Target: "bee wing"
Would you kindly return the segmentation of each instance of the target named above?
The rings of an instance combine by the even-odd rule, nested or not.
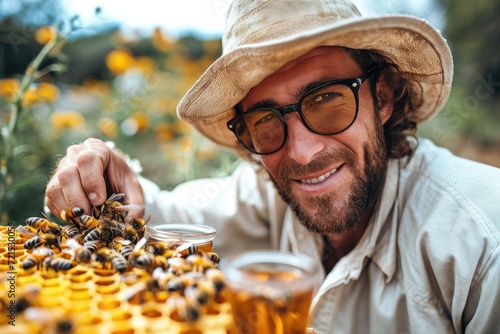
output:
[[[134,248],[134,251],[136,251],[142,248],[143,248],[146,243],[147,239],[143,237],[139,240]]]
[[[20,233],[32,236],[36,235],[36,232],[33,232],[28,226],[22,225],[20,225],[16,227],[16,231],[18,231]]]
[[[69,239],[67,240],[66,241],[66,245],[72,250],[74,250],[83,246],[76,240],[74,239]]]

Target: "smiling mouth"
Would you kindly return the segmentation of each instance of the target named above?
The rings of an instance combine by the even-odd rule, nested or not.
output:
[[[301,183],[312,184],[316,184],[324,181],[325,180],[337,171],[338,168],[336,168],[316,178],[300,180]]]

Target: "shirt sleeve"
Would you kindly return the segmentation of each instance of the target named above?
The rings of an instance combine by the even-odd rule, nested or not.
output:
[[[219,178],[201,179],[185,182],[171,191],[160,190],[155,184],[148,180],[141,178],[146,204],[146,215],[151,215],[151,224],[158,223],[189,223],[210,225],[216,229],[217,233],[214,242],[214,250],[222,256],[226,254],[253,249],[278,249],[286,206],[277,195],[274,187],[262,170],[248,162],[242,162],[230,176]]]

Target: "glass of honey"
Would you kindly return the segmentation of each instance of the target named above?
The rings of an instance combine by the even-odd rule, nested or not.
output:
[[[198,249],[207,253],[212,252],[213,248],[213,240],[216,234],[216,230],[212,227],[206,225],[181,223],[169,223],[167,224],[146,224],[146,234],[147,242],[163,241],[168,243],[179,244],[190,243],[198,247]]]
[[[309,322],[309,313],[319,269],[318,264],[311,258],[305,255],[274,251],[251,251],[228,257],[224,257],[221,261],[220,268],[224,274],[228,295],[232,308],[234,324],[236,333],[285,334],[304,334]]]

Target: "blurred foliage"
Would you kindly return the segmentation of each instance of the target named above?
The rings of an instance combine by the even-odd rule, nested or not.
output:
[[[458,154],[485,161],[500,166],[500,132],[498,128],[500,124],[500,20],[500,1],[480,0],[472,2],[464,0],[439,0],[440,5],[444,8],[446,15],[446,23],[443,33],[450,45],[454,58],[454,65],[455,69],[452,92],[448,102],[443,110],[420,129],[421,134],[432,139],[440,145],[448,147]],[[471,152],[471,148],[475,148],[475,152]]]
[[[21,224],[28,216],[39,216],[43,208],[43,195],[51,170],[70,144],[84,141],[89,136],[114,141],[120,149],[141,162],[144,176],[153,180],[165,189],[170,189],[181,182],[196,178],[223,175],[229,173],[238,159],[230,152],[218,150],[215,145],[199,135],[186,123],[177,118],[175,109],[178,101],[201,74],[221,53],[220,40],[200,40],[192,36],[173,39],[157,28],[150,37],[125,38],[119,30],[92,39],[101,43],[100,54],[86,60],[94,70],[79,82],[80,76],[72,77],[72,69],[84,66],[85,60],[80,59],[77,63],[66,55],[83,53],[88,46],[85,40],[68,41],[62,49],[57,49],[41,61],[50,63],[49,69],[64,62],[69,69],[63,76],[48,70],[40,74],[38,80],[32,80],[25,90],[20,89],[26,74],[0,79],[0,121],[7,125],[14,115],[15,103],[11,96],[21,96],[23,116],[18,123],[16,150],[23,149],[9,165],[8,194],[0,204],[0,211],[3,215],[3,224],[9,219]],[[57,32],[55,27],[43,26],[33,32],[33,43],[47,44]],[[7,166],[3,158],[1,166]]]

